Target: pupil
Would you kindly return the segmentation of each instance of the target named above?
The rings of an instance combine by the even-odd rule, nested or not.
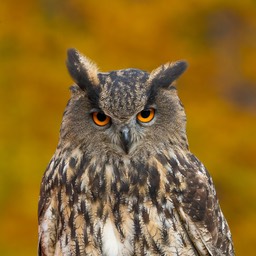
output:
[[[98,120],[102,122],[106,120],[106,115],[103,113],[98,113],[97,116]]]
[[[144,118],[148,118],[150,115],[150,110],[145,110],[141,112],[141,116]]]

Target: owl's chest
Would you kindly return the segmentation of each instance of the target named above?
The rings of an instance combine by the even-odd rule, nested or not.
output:
[[[192,247],[180,220],[179,216],[174,207],[171,200],[168,200],[161,205],[148,199],[142,200],[140,203],[138,199],[130,197],[112,202],[110,196],[109,200],[103,202],[95,200],[94,202],[86,198],[82,197],[78,199],[78,205],[73,207],[70,212],[66,211],[61,222],[60,230],[63,230],[63,224],[65,232],[60,236],[61,240],[62,248],[69,248],[75,244],[81,249],[81,255],[103,255],[107,256],[130,255],[189,255],[186,250]]]
[[[105,166],[104,168],[86,169],[80,177],[78,176],[69,183],[66,184],[66,188],[62,190],[60,197],[64,203],[60,208],[60,225],[61,241],[65,246],[69,246],[69,241],[75,241],[78,245],[82,244],[86,255],[109,255],[113,256],[118,255],[160,255],[169,252],[165,255],[177,255],[171,253],[173,247],[182,254],[184,249],[189,243],[187,235],[183,228],[171,198],[171,187],[167,175],[167,170],[162,169],[155,166],[142,166],[136,165],[123,166],[119,168],[115,166]],[[66,233],[61,233],[64,225]],[[66,197],[66,202],[62,199]],[[169,245],[172,240],[172,246]]]

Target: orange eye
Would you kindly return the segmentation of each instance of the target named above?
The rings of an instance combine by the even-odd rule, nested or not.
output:
[[[110,123],[110,119],[111,120],[109,116],[106,115],[102,112],[93,112],[92,114],[92,118],[95,124],[99,126],[105,126]]]
[[[137,119],[141,122],[143,123],[147,123],[151,121],[154,118],[155,114],[155,110],[152,108],[148,109],[146,109],[142,111],[137,115]]]

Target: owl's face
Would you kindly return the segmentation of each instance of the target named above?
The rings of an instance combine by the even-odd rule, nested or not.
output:
[[[103,73],[98,72],[96,66],[89,61],[75,50],[71,49],[68,53],[67,67],[76,84],[71,88],[72,96],[66,109],[63,120],[61,131],[61,142],[75,148],[80,147],[80,149],[99,154],[113,154],[131,156],[141,154],[141,152],[156,152],[170,145],[182,145],[187,148],[187,143],[185,129],[186,117],[175,88],[172,83],[183,73],[186,68],[186,62],[178,62],[171,64],[167,64],[149,73],[136,69],[128,69]]]

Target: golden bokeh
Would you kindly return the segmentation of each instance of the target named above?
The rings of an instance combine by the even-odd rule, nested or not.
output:
[[[132,67],[150,71],[163,63],[174,60],[185,59],[189,62],[189,70],[179,79],[178,86],[179,94],[185,106],[188,118],[187,129],[191,150],[207,167],[214,179],[221,205],[232,232],[237,255],[254,255],[256,239],[256,112],[256,2],[252,0],[235,1],[223,0],[191,0],[187,1],[151,0],[115,0],[111,1],[77,0],[33,0],[17,1],[13,0],[0,2],[0,106],[1,111],[0,142],[1,159],[0,164],[0,228],[0,255],[37,255],[37,206],[40,184],[43,173],[57,145],[59,128],[64,108],[69,96],[68,88],[72,83],[65,66],[66,50],[71,47],[75,47],[98,64],[102,71]]]

